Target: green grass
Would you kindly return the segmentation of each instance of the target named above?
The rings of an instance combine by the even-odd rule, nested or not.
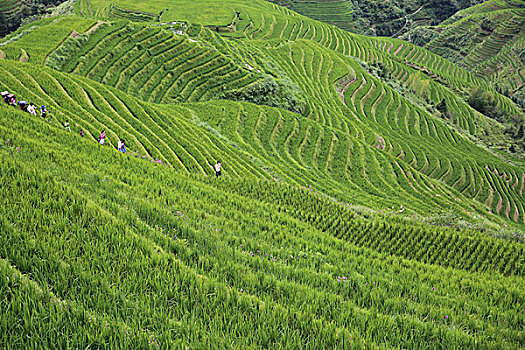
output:
[[[523,3],[508,1],[488,1],[460,12],[450,20],[432,29],[437,30],[441,34],[424,46],[429,50],[449,59],[473,72],[478,77],[486,80],[494,85],[507,90],[507,95],[513,95],[522,87],[524,82],[520,74],[523,69],[523,61],[519,59],[519,47],[525,39],[523,30],[525,14]]]
[[[83,348],[336,348],[521,349],[524,344],[524,280],[525,166],[521,160],[507,158],[476,143],[474,136],[492,124],[467,105],[463,94],[473,85],[492,92],[489,83],[426,50],[399,40],[357,36],[264,2],[227,2],[185,3],[178,14],[173,7],[161,17],[191,22],[182,37],[154,24],[110,20],[112,15],[141,20],[169,4],[121,1],[116,15],[103,1],[80,2],[76,10],[105,20],[95,32],[68,39],[72,26],[92,27],[96,20],[77,17],[28,25],[6,39],[0,48],[9,59],[0,60],[0,89],[14,92],[18,98],[50,107],[54,119],[44,120],[0,103],[0,318],[0,347]],[[290,90],[303,103],[300,114],[267,105],[219,99],[221,91],[265,95],[268,105],[282,105]],[[228,25],[238,7],[242,20],[254,23],[234,32],[216,32],[199,24]],[[456,120],[444,120],[430,103],[445,99]],[[27,45],[57,26],[57,34],[41,42],[42,54],[31,53]],[[509,113],[519,110],[510,100],[496,93],[499,104]],[[213,166],[217,160],[223,161],[223,176],[216,180]],[[114,148],[120,138],[126,139],[127,155]],[[104,147],[95,142],[103,129],[108,134]],[[22,48],[29,53],[29,63],[18,62]],[[73,132],[62,130],[67,119]]]
[[[114,2],[115,5],[126,9],[148,13],[158,14],[166,9],[170,9],[162,14],[162,21],[167,22],[180,20],[184,20],[205,25],[225,25],[229,24],[235,15],[235,11],[249,11],[253,8],[257,11],[266,11],[274,9],[273,5],[260,1],[249,3],[240,0],[210,1],[201,0],[193,1],[185,0],[179,1],[175,4],[169,0],[163,0],[152,2],[140,2],[118,1]],[[98,9],[108,6],[108,2],[103,0],[90,0],[91,6]],[[196,7],[200,10],[198,12],[194,11]]]
[[[286,7],[307,17],[320,21],[334,25],[346,30],[350,30],[355,29],[354,17],[353,14],[353,9],[349,2],[338,0],[327,0],[322,1],[295,1],[291,2],[287,1],[273,1],[273,2]]]
[[[8,39],[0,43],[2,50],[17,50],[24,49],[27,53],[29,57],[29,62],[37,64],[43,64],[47,56],[54,50],[75,30],[80,33],[85,32],[96,23],[94,20],[72,16],[70,17],[63,17],[46,19],[30,24],[26,32],[17,39],[17,36],[12,34]],[[10,37],[14,39],[9,40]]]
[[[110,344],[169,347],[180,343],[202,348],[209,344],[224,348],[233,341],[244,347],[293,347],[307,343],[322,347],[343,347],[343,343],[374,345],[380,336],[384,345],[411,347],[424,345],[428,334],[434,334],[431,347],[476,346],[515,348],[522,342],[522,277],[504,277],[523,268],[488,274],[461,270],[495,270],[521,258],[523,246],[485,238],[438,230],[454,240],[435,240],[436,229],[384,222],[381,218],[366,220],[356,217],[346,205],[335,203],[308,191],[277,184],[227,176],[219,182],[207,177],[186,175],[107,148],[94,151],[94,142],[69,134],[38,119],[27,119],[27,115],[2,106],[2,119],[18,129],[0,128],[1,138],[11,137],[16,148],[2,149],[2,230],[2,290],[5,297],[2,318],[4,339],[11,345],[27,344],[80,346]],[[396,255],[414,254],[408,245],[421,244],[422,251],[411,260],[399,259]],[[394,255],[385,255],[351,243],[383,250],[393,249]],[[420,260],[458,266],[449,270]],[[414,243],[394,236],[405,231]],[[459,253],[460,248],[472,247],[472,253]],[[414,335],[400,330],[410,326]],[[501,255],[499,259],[488,259],[489,254]]]

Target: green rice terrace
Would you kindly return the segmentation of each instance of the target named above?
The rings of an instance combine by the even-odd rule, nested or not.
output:
[[[32,22],[0,40],[0,91],[5,92],[0,108],[0,349],[50,348],[261,349],[518,349],[525,347],[525,164],[516,139],[507,134],[507,121],[523,121],[523,110],[485,78],[426,49],[398,39],[360,36],[262,0],[191,1],[81,0],[71,3],[72,15],[51,16]],[[468,95],[474,90],[489,95],[502,117],[497,120],[473,107]],[[216,176],[216,162],[222,162],[221,176]]]
[[[525,107],[525,70],[525,1],[519,0],[490,0],[459,12],[439,25],[421,30],[413,34],[414,40],[423,42],[425,48],[446,58],[471,71],[478,77],[486,80],[506,95],[514,98]]]
[[[368,1],[346,0],[270,0],[272,2],[285,7],[309,17],[338,27],[356,33],[368,35],[391,36],[396,37],[413,28],[421,26],[436,25],[453,15],[458,11],[484,1],[480,0],[391,0],[387,1],[377,0]]]

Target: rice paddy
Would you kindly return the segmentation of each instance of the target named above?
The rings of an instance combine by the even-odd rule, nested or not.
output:
[[[186,2],[178,8],[168,1],[161,2],[82,0],[75,4],[78,16],[37,22],[0,41],[6,59],[0,59],[0,89],[51,111],[52,118],[37,117],[2,102],[0,109],[0,348],[260,348],[319,349],[330,348],[521,349],[525,343],[525,235],[525,167],[521,160],[505,158],[472,140],[491,123],[466,103],[462,94],[470,85],[493,91],[488,81],[424,49],[396,39],[361,37],[263,1]],[[300,113],[231,97],[257,91],[275,99],[278,93],[263,84],[270,78],[296,92],[305,101]],[[445,122],[429,104],[444,100],[456,117],[455,123]],[[509,114],[522,112],[510,99],[496,93],[498,102]],[[116,151],[118,140],[125,139],[127,154]],[[223,162],[222,177],[215,178],[215,162]],[[373,69],[380,65],[389,74],[390,82]],[[103,129],[107,136],[103,146],[96,142]],[[18,50],[28,53],[28,62],[20,62]],[[72,132],[64,130],[64,121],[70,122]]]

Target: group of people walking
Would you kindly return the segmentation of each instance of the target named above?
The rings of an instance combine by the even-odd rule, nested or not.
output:
[[[33,104],[23,100],[18,102],[15,95],[6,91],[0,92],[0,93],[0,94],[6,104],[16,107],[18,107],[23,111],[30,113],[32,115],[36,116],[37,114],[38,107]],[[50,112],[44,104],[40,108],[40,115],[45,119],[51,116]],[[119,152],[126,153],[125,141],[122,139],[120,139],[117,144],[117,148]],[[217,179],[222,175],[221,170],[222,163],[218,160],[214,167]],[[98,142],[101,146],[105,144],[106,134],[105,130],[103,130],[98,138]],[[68,119],[64,123],[64,130],[71,133],[71,127]],[[81,137],[84,137],[85,135],[82,128],[79,133]]]
[[[16,107],[20,108],[22,111],[30,113],[32,115],[37,116],[38,107],[33,104],[26,101],[17,101],[16,95],[7,91],[0,92],[0,93],[0,95],[6,104]],[[51,116],[50,112],[44,104],[40,108],[40,115],[45,119]],[[125,141],[121,139],[118,142],[118,150],[123,153],[126,153]],[[103,130],[98,140],[100,145],[104,145],[106,136],[106,134]],[[71,133],[71,127],[68,119],[64,123],[64,130]],[[80,133],[81,138],[85,136],[84,132],[81,128]]]
[[[121,153],[126,153],[125,141],[123,139],[119,139],[117,146],[118,151],[123,152]],[[98,143],[101,145],[103,145],[105,144],[106,134],[105,130],[103,130],[100,135],[98,139]]]
[[[32,103],[28,103],[28,102],[23,100],[18,102],[15,94],[9,93],[8,91],[4,91],[0,93],[0,95],[3,99],[6,104],[16,107],[18,107],[25,112],[27,112],[35,116],[37,116],[38,107]],[[50,116],[50,112],[44,104],[40,108],[40,113],[41,117],[46,118]]]

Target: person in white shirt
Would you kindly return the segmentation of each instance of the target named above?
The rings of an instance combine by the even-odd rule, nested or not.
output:
[[[118,146],[118,151],[123,152],[121,153],[126,153],[125,141],[122,139],[121,138],[118,142],[117,148]]]
[[[27,111],[31,114],[35,116],[37,115],[36,111],[36,107],[35,105],[31,103],[27,108]]]
[[[222,162],[218,161],[217,162],[215,165],[216,177],[219,178],[217,177],[221,176],[221,163]]]

